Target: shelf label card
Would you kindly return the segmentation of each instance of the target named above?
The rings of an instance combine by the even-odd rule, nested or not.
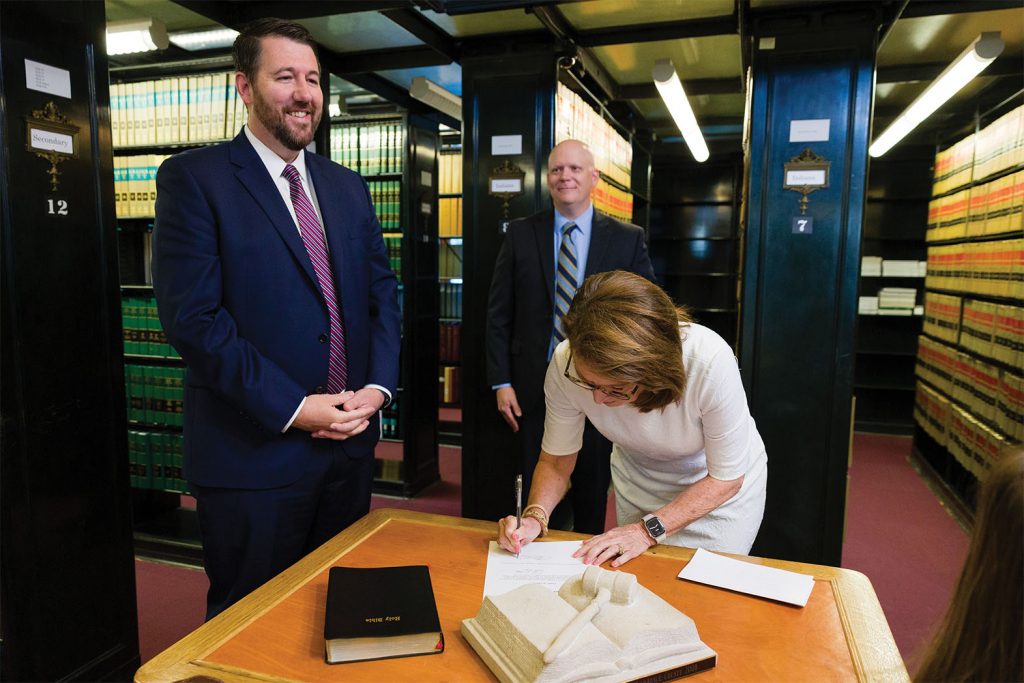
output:
[[[421,172],[421,185],[428,187],[432,187],[432,173],[423,169]]]
[[[522,135],[496,135],[491,137],[491,152],[492,156],[505,155],[518,155],[522,154]]]
[[[813,119],[809,120],[792,120],[790,124],[789,142],[815,142],[816,141],[827,142],[829,138],[830,119]]]
[[[490,193],[522,193],[522,180],[518,178],[490,178]]]
[[[52,151],[68,155],[74,155],[74,139],[72,135],[42,129],[33,126],[29,123],[29,143],[32,148],[47,151]]]
[[[69,71],[30,60],[25,59],[26,87],[38,91],[70,99],[71,95]]]
[[[788,186],[798,187],[805,186],[809,187],[826,186],[826,171],[822,169],[816,169],[814,170],[787,170],[785,174],[785,185]]]

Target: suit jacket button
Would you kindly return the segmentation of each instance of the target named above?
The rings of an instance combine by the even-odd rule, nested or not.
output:
[[[326,392],[326,387],[322,385],[319,385],[315,388],[314,393],[319,394],[325,394]]]
[[[329,339],[328,335],[326,334],[323,334],[319,335],[318,339],[320,343],[327,343]]]

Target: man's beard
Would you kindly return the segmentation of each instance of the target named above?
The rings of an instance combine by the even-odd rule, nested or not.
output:
[[[322,111],[315,111],[311,102],[306,110],[310,115],[311,125],[308,134],[302,138],[297,137],[288,126],[286,120],[287,114],[274,108],[254,89],[254,113],[261,123],[279,142],[292,151],[298,151],[305,148],[312,142],[314,134],[320,122]]]

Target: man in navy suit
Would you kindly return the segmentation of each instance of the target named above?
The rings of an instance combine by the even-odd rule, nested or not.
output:
[[[158,172],[153,277],[162,325],[187,366],[184,412],[184,470],[197,504],[209,588],[206,619],[211,618],[368,512],[373,474],[373,451],[379,437],[379,412],[397,389],[400,327],[397,287],[366,184],[357,174],[306,150],[320,121],[322,108],[319,65],[311,35],[301,25],[263,18],[247,26],[235,41],[236,88],[249,110],[248,123],[232,141],[179,154],[165,161]]]
[[[554,208],[511,222],[496,262],[490,290],[486,333],[488,382],[496,392],[497,409],[513,431],[518,432],[524,491],[528,491],[532,475],[540,454],[545,412],[543,384],[547,365],[558,339],[555,331],[560,245],[567,227],[579,265],[575,285],[579,285],[587,275],[614,270],[626,270],[655,281],[642,229],[596,212],[590,198],[600,176],[589,148],[578,140],[565,140],[554,147],[549,155],[547,183]],[[557,511],[549,511],[553,528],[569,528],[588,534],[603,534],[610,477],[610,443],[587,421],[583,443],[571,481],[571,488]],[[575,291],[564,293],[570,300]]]

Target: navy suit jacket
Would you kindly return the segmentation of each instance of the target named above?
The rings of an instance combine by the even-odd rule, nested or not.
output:
[[[547,355],[554,323],[554,211],[549,209],[511,223],[496,261],[489,297],[486,338],[487,346],[487,378],[490,386],[510,382],[515,390],[520,408],[527,413],[541,406],[544,396],[543,387],[547,364]],[[584,276],[615,270],[626,270],[655,281],[642,228],[594,211],[589,251]]]
[[[305,395],[322,392],[327,382],[329,344],[325,342],[329,326],[327,309],[313,267],[285,201],[243,131],[231,142],[181,153],[164,161],[158,172],[153,267],[154,290],[164,331],[187,365],[184,407],[184,469],[187,480],[206,487],[271,488],[294,482],[302,473],[307,460],[339,447],[353,458],[371,457],[379,435],[377,417],[365,432],[342,443],[315,439],[297,428],[281,433]],[[359,175],[320,156],[306,152],[306,165],[323,219],[346,336],[349,388],[358,389],[371,382],[397,392],[400,327],[397,286],[366,184]]]

